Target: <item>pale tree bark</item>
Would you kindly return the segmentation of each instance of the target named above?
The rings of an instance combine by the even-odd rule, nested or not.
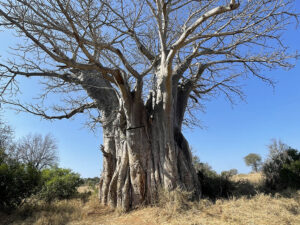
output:
[[[102,149],[104,157],[104,165],[100,183],[100,199],[104,204],[108,204],[114,207],[120,207],[124,209],[128,209],[139,205],[152,203],[157,200],[159,189],[164,188],[171,190],[177,187],[190,191],[199,196],[201,192],[200,185],[193,167],[191,163],[191,154],[188,144],[181,131],[180,124],[175,124],[172,120],[172,124],[166,123],[162,102],[157,104],[151,104],[157,100],[152,95],[148,100],[148,105],[144,106],[141,101],[132,96],[133,107],[128,119],[120,112],[109,127],[103,126],[104,143]]]
[[[199,196],[201,192],[200,185],[193,167],[191,163],[191,155],[188,144],[181,132],[181,127],[182,119],[178,120],[174,118],[171,125],[166,123],[163,106],[163,102],[157,102],[157,97],[154,95],[149,95],[146,106],[137,92],[133,92],[128,100],[131,104],[126,114],[122,101],[118,102],[117,94],[110,87],[112,86],[104,80],[100,80],[96,73],[92,73],[89,78],[83,82],[91,84],[86,86],[87,91],[91,97],[98,101],[101,109],[108,109],[103,114],[103,144],[101,148],[103,155],[103,170],[100,183],[100,201],[105,204],[115,207],[119,207],[126,210],[141,204],[154,203],[157,199],[159,189],[165,187],[171,190],[177,187],[190,191]],[[105,88],[96,88],[92,87],[98,82],[97,87],[107,87]],[[84,78],[88,77],[86,72]]]
[[[197,115],[197,107],[202,107],[205,98],[222,93],[232,102],[234,95],[244,98],[238,84],[239,78],[251,75],[272,84],[272,80],[260,73],[263,68],[292,68],[290,60],[298,55],[288,53],[279,33],[289,24],[292,17],[298,19],[298,14],[292,12],[291,7],[294,0],[254,0],[250,1],[220,0],[194,1],[161,0],[149,1],[117,0],[113,1],[99,0],[45,0],[9,0],[0,3],[0,26],[13,30],[27,42],[22,42],[16,51],[20,56],[18,61],[11,60],[6,63],[0,63],[0,94],[2,103],[47,119],[68,119],[79,113],[88,112],[95,125],[101,124],[103,129],[103,143],[100,149],[103,155],[103,168],[100,181],[99,196],[101,203],[126,210],[145,204],[156,203],[160,189],[173,190],[177,188],[191,192],[195,198],[201,197],[201,185],[192,164],[192,158],[189,145],[182,131],[183,125],[192,120],[190,115]],[[19,76],[44,78],[45,91],[40,94],[40,102],[25,103],[14,97],[19,91],[17,80]],[[63,105],[54,104],[51,109],[45,102],[49,93],[57,93],[60,100],[65,95]]]

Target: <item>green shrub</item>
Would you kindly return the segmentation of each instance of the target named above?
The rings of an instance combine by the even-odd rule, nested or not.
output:
[[[24,199],[28,197],[37,192],[41,179],[40,172],[30,165],[25,165],[11,159],[5,160],[2,158],[0,166],[0,210],[10,210],[15,208],[21,204]]]
[[[288,188],[293,188],[300,189],[300,152],[291,148],[289,148],[284,150],[271,152],[268,160],[264,163],[262,171],[265,177],[265,185],[267,189],[274,190],[279,191],[277,190],[282,190]]]
[[[50,202],[56,199],[67,199],[73,197],[76,193],[77,195],[77,189],[82,183],[83,185],[83,180],[81,179],[79,174],[75,173],[68,169],[64,169],[55,167],[50,169],[46,169],[42,171],[42,177],[43,185],[41,190],[39,193],[39,197],[44,200],[48,202]]]
[[[288,187],[293,188],[299,189],[300,187],[300,160],[295,160],[297,161],[294,161],[289,164],[284,164],[282,170],[281,169],[280,175],[282,182],[286,184]]]

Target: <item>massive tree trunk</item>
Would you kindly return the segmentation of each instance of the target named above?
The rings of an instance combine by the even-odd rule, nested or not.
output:
[[[182,133],[181,128],[182,118],[175,114],[182,113],[185,107],[181,104],[173,104],[173,105],[182,107],[182,110],[173,110],[173,115],[168,119],[165,112],[163,101],[158,98],[156,94],[150,95],[146,103],[144,103],[140,95],[134,91],[130,93],[130,99],[127,99],[127,103],[118,98],[118,104],[116,100],[116,95],[110,96],[106,93],[106,98],[100,101],[99,97],[103,96],[103,91],[108,92],[108,90],[93,89],[88,88],[89,95],[101,102],[103,110],[103,104],[110,105],[110,109],[102,112],[103,126],[103,144],[101,148],[103,155],[103,170],[101,176],[99,194],[101,203],[114,207],[122,208],[125,211],[143,204],[148,204],[155,203],[158,198],[158,193],[160,189],[166,189],[170,191],[179,188],[192,192],[195,196],[199,196],[201,193],[200,185],[195,171],[192,165],[192,159],[190,150],[187,142]],[[175,94],[174,102],[179,99]],[[93,83],[97,83],[94,78]]]
[[[133,117],[134,122],[127,126],[127,122],[120,114],[114,122],[114,127],[108,126],[103,128],[104,141],[103,148],[103,162],[104,166],[100,184],[100,201],[113,207],[120,207],[125,210],[143,204],[153,203],[157,200],[158,190],[162,188],[172,190],[177,187],[190,191],[195,192],[196,196],[200,194],[200,188],[195,171],[192,166],[191,159],[191,154],[186,140],[179,129],[175,126],[171,140],[164,122],[158,105],[153,112],[149,111],[143,106],[137,118]]]
[[[142,98],[141,93],[136,88],[134,91],[128,92],[128,96],[121,96],[115,92],[110,83],[103,79],[99,73],[84,71],[80,77],[83,86],[89,95],[96,103],[102,115],[103,137],[103,144],[101,148],[103,155],[103,169],[100,181],[99,195],[101,203],[114,207],[122,208],[125,211],[143,204],[151,204],[158,200],[158,193],[160,189],[166,189],[170,191],[179,188],[192,192],[195,196],[199,196],[201,193],[200,185],[195,171],[192,165],[192,158],[188,143],[182,133],[181,128],[187,99],[182,88],[174,89],[173,96],[171,114],[166,112],[166,108],[163,90],[158,84],[156,90],[150,94],[146,102]]]

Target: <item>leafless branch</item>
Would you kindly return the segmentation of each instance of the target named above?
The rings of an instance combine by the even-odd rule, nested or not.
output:
[[[233,96],[243,97],[239,83],[239,77],[252,75],[272,85],[274,80],[266,75],[265,70],[280,68],[293,68],[293,60],[300,54],[290,52],[282,38],[282,34],[293,20],[298,21],[299,15],[293,6],[294,0],[253,0],[249,1],[219,0],[195,1],[191,0],[179,1],[147,0],[143,1],[123,0],[112,1],[100,0],[73,1],[63,0],[8,0],[0,2],[0,26],[14,31],[23,41],[14,47],[14,59],[0,64],[0,94],[3,102],[13,103],[22,110],[35,113],[46,118],[66,118],[74,112],[80,112],[94,102],[101,113],[108,112],[114,107],[114,111],[123,110],[128,113],[132,108],[133,98],[139,98],[146,104],[148,93],[153,93],[157,99],[164,102],[166,111],[171,112],[173,101],[178,91],[192,99],[193,104],[186,98],[186,104],[194,105],[188,109],[191,112],[196,103],[202,104],[206,96],[222,93],[229,98]],[[19,91],[19,77],[30,77],[39,79],[46,88],[39,96],[42,101],[51,93],[59,93],[68,105],[62,115],[44,116],[46,110],[38,112],[39,107],[24,109],[15,94]],[[75,96],[86,92],[84,103],[80,105]],[[103,94],[109,96],[108,100],[102,97]],[[113,102],[113,107],[109,106],[109,101]]]

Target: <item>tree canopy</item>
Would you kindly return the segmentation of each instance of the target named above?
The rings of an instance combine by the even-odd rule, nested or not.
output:
[[[292,68],[291,59],[297,55],[290,51],[282,39],[282,34],[291,22],[292,17],[297,18],[292,0],[272,0],[232,1],[218,0],[196,1],[133,1],[127,0],[105,1],[87,0],[83,1],[55,0],[39,1],[9,0],[1,2],[0,15],[2,28],[13,29],[22,40],[15,48],[19,58],[10,59],[7,63],[1,62],[1,102],[15,106],[20,110],[33,113],[48,119],[56,119],[69,118],[75,115],[104,105],[84,95],[82,86],[87,85],[81,74],[85,71],[96,71],[102,73],[102,84],[98,79],[97,88],[111,89],[126,100],[131,91],[135,91],[145,98],[155,92],[157,81],[167,78],[174,85],[168,85],[168,91],[163,96],[165,104],[171,106],[171,86],[180,88],[186,94],[181,96],[188,113],[201,105],[206,97],[217,93],[223,93],[233,102],[232,93],[244,97],[239,85],[239,79],[252,75],[272,84],[272,79],[262,72],[266,69],[283,67]],[[22,102],[18,99],[9,98],[9,91],[18,91],[17,80],[19,76],[47,78],[43,83],[45,88],[36,104]],[[61,105],[56,101],[52,108],[48,105],[42,108],[44,99],[51,93],[65,94]],[[156,71],[166,69],[162,74]],[[95,120],[99,121],[97,114]]]
[[[52,135],[48,134],[44,136],[44,137],[40,134],[31,135],[33,134],[28,134],[20,139],[17,144],[13,153],[15,158],[19,161],[25,164],[30,164],[34,167],[39,170],[49,167],[57,165],[58,159],[58,152],[56,141]]]
[[[259,168],[261,164],[261,156],[257,154],[253,153],[252,153],[248,154],[248,155],[244,157],[244,160],[247,166],[251,166],[254,172],[258,172]]]

